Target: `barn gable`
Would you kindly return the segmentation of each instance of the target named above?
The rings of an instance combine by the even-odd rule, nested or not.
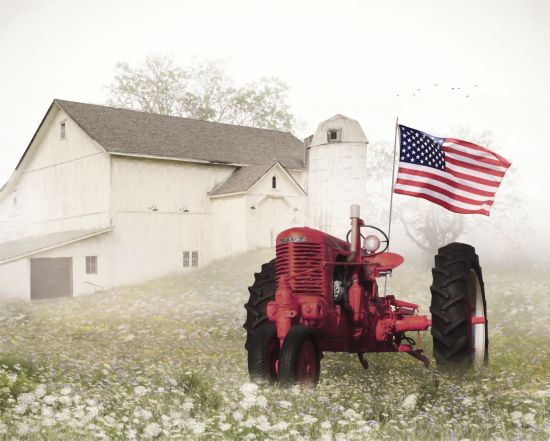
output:
[[[75,231],[101,227],[109,225],[110,160],[108,155],[100,145],[88,136],[70,116],[54,102],[49,109],[34,135],[11,178],[0,193],[0,242],[62,231]]]
[[[221,197],[246,193],[252,190],[254,186],[261,185],[262,181],[268,182],[265,190],[273,189],[277,189],[277,179],[284,179],[299,195],[306,196],[305,191],[283,165],[278,161],[273,164],[268,164],[242,167],[234,171],[225,181],[221,183],[208,193],[211,198]]]

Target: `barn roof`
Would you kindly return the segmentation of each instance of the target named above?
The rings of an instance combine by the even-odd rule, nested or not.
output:
[[[205,161],[214,163],[259,165],[279,161],[289,168],[304,168],[304,144],[290,133],[285,132],[168,116],[91,104],[87,104],[55,99],[54,103],[58,105],[74,119],[84,131],[94,139],[109,153]]]
[[[112,231],[114,227],[110,226],[96,229],[65,231],[24,238],[9,242],[0,243],[0,264],[6,263],[63,246],[72,243]]]
[[[275,167],[279,166],[305,195],[305,192],[292,176],[280,162],[276,162],[274,163],[241,167],[234,171],[228,178],[213,189],[208,195],[212,197],[246,192],[267,173]]]

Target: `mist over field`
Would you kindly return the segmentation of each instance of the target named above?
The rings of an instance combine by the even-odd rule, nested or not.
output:
[[[129,286],[77,298],[35,302],[1,302],[0,313],[2,355],[0,359],[0,435],[7,439],[63,439],[342,440],[510,439],[545,440],[549,437],[548,402],[550,398],[550,354],[547,339],[550,329],[549,279],[543,274],[485,271],[489,326],[489,367],[462,373],[441,373],[433,364],[427,369],[407,354],[369,354],[370,370],[364,371],[353,354],[326,354],[322,361],[321,381],[315,389],[285,389],[255,385],[248,380],[243,327],[247,289],[260,265],[274,257],[271,249],[233,256],[188,274],[165,277],[140,286]],[[429,311],[431,274],[403,264],[389,281],[388,292],[421,305],[421,314]],[[423,332],[422,345],[431,359],[431,335]]]
[[[545,0],[380,2],[366,1],[161,0],[156,2],[141,0],[0,0],[0,267],[0,373],[0,440],[48,440],[419,441],[550,440],[550,199],[548,195],[550,71],[550,2]],[[420,305],[420,313],[430,316],[433,255],[450,241],[474,245],[482,268],[488,310],[489,366],[450,372],[436,367],[430,331],[422,333],[422,346],[431,363],[428,368],[404,353],[365,354],[371,367],[365,372],[354,354],[324,353],[320,383],[314,388],[267,386],[252,382],[248,374],[244,307],[256,272],[276,255],[271,245],[285,214],[308,225],[307,164],[297,164],[293,194],[303,205],[278,202],[262,213],[260,201],[285,197],[273,173],[262,172],[266,190],[250,199],[244,184],[253,175],[237,175],[243,164],[259,172],[259,159],[273,159],[270,150],[258,155],[256,135],[237,137],[233,127],[209,144],[198,141],[197,158],[183,157],[181,137],[162,123],[148,133],[154,120],[109,117],[115,113],[71,113],[55,106],[55,99],[65,100],[66,108],[99,104],[154,113],[165,121],[176,115],[193,120],[259,127],[278,134],[301,149],[320,123],[342,113],[346,129],[357,122],[366,162],[362,171],[342,163],[335,188],[356,173],[360,185],[335,195],[362,197],[361,219],[390,233],[390,250],[406,259],[386,280],[379,278],[380,291]],[[396,122],[442,137],[460,138],[484,146],[512,163],[496,193],[490,216],[455,214],[423,199],[391,194]],[[63,274],[69,282],[63,298],[31,301],[32,258],[71,260]],[[231,155],[248,139],[250,158],[216,157],[220,149]],[[215,200],[214,190],[228,181],[233,192]],[[110,152],[92,135],[99,133],[119,148]],[[200,141],[214,130],[181,130]],[[290,169],[282,161],[277,178],[283,184]],[[32,169],[29,165],[40,148],[46,155]],[[44,247],[25,248],[37,238],[46,239]],[[44,271],[41,285],[46,293],[51,274]],[[180,271],[163,276],[165,264]],[[234,193],[243,198],[241,205],[231,205]],[[231,201],[225,208],[214,209],[221,199]],[[336,127],[326,127],[327,143]],[[96,170],[89,161],[104,160]],[[317,174],[319,185],[330,175]],[[8,293],[28,300],[8,300]],[[250,250],[234,255],[226,250]]]

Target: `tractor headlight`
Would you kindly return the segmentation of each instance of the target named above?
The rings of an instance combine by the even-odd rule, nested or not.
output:
[[[380,241],[378,237],[374,235],[368,235],[364,240],[363,248],[368,252],[373,253],[379,249],[380,245]]]

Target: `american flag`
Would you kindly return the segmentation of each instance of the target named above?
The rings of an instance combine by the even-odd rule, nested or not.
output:
[[[495,199],[495,194],[505,174],[511,163],[497,154],[485,148],[467,141],[450,138],[440,138],[399,124],[400,136],[400,158],[397,179],[393,189],[395,193],[422,198],[437,204],[453,212],[465,214],[482,214],[488,216]]]

